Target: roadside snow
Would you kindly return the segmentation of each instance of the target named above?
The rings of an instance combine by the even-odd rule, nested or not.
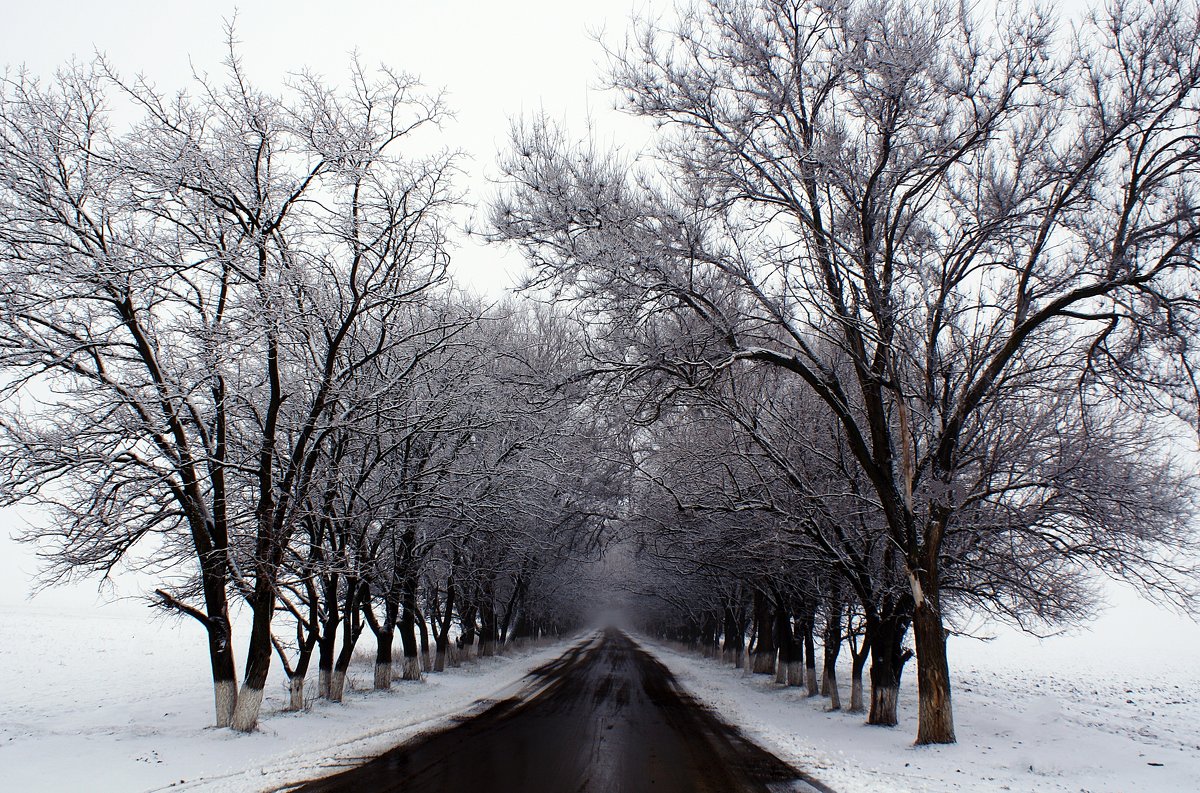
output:
[[[515,686],[531,669],[562,653],[563,644],[483,660],[414,682],[396,681],[391,692],[372,691],[374,637],[366,636],[348,677],[345,703],[314,702],[307,713],[285,713],[286,680],[276,667],[269,680],[260,730],[250,736],[210,728],[213,707],[210,675],[199,628],[188,623],[148,622],[146,615],[116,608],[65,614],[28,605],[0,607],[0,665],[7,677],[0,704],[0,788],[17,791],[82,790],[93,791],[261,791],[278,789],[298,780],[329,774],[343,766],[378,754],[421,731],[437,727],[481,698]],[[315,692],[315,671],[308,682],[308,696]]]
[[[1159,635],[1157,645],[1171,650],[1149,653],[1129,635],[1096,633],[1040,641],[1011,631],[1001,631],[992,643],[958,637],[951,642],[957,746],[913,747],[917,715],[915,665],[906,666],[900,700],[899,728],[867,727],[864,715],[827,711],[827,698],[807,698],[802,689],[780,687],[764,675],[747,676],[714,660],[643,640],[689,691],[757,741],[840,793],[980,791],[1036,791],[1081,793],[1200,792],[1200,685],[1193,669],[1200,632],[1194,623],[1176,618],[1174,632]],[[839,668],[843,703],[849,701],[849,667]]]

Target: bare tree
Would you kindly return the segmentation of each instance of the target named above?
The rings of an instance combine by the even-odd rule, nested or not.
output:
[[[1145,327],[1145,303],[1186,310],[1196,289],[1197,181],[1196,97],[1200,90],[1197,14],[1191,5],[1119,2],[1084,22],[1070,38],[1032,8],[1013,10],[985,32],[965,6],[715,0],[698,8],[685,7],[673,28],[644,22],[624,47],[612,51],[611,78],[630,111],[662,123],[658,171],[634,171],[592,146],[573,147],[545,122],[520,131],[503,166],[512,187],[494,206],[496,237],[519,242],[536,269],[533,281],[581,302],[596,323],[621,323],[621,330],[597,330],[612,347],[599,368],[695,386],[741,360],[790,372],[832,411],[884,517],[889,538],[901,552],[913,604],[920,698],[919,744],[954,741],[941,588],[945,539],[959,516],[964,434],[1004,398],[1006,386],[1039,379],[1045,356],[1074,365]]]
[[[441,102],[406,75],[386,71],[371,76],[355,63],[347,93],[338,95],[311,76],[300,76],[285,99],[251,86],[231,46],[225,85],[198,78],[193,93],[164,98],[144,81],[122,82],[103,60],[65,70],[47,87],[24,75],[6,80],[0,123],[4,365],[15,375],[5,385],[22,409],[42,398],[47,406],[5,420],[4,452],[10,498],[40,498],[58,511],[51,558],[59,571],[108,569],[145,536],[164,535],[169,552],[198,564],[203,610],[188,604],[188,592],[158,592],[163,604],[198,618],[209,632],[219,723],[247,731],[255,726],[269,664],[279,571],[328,426],[352,413],[345,388],[354,372],[394,345],[389,319],[399,310],[437,288],[446,271],[443,224],[454,160],[448,153],[409,159],[397,150],[403,141],[445,115]],[[244,589],[254,614],[244,685],[236,696],[225,589],[232,579]],[[116,131],[106,107],[116,101],[143,118],[122,135]],[[231,554],[240,531],[251,533],[245,567]]]

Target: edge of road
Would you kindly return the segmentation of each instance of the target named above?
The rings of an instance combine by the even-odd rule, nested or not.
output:
[[[780,790],[788,790],[797,793],[838,793],[802,768],[766,736],[732,718],[727,714],[713,707],[698,696],[681,680],[672,667],[668,654],[675,652],[650,638],[632,631],[622,630],[636,646],[667,669],[671,674],[671,680],[681,696],[692,702],[698,707],[708,712],[740,735],[745,740],[762,748],[793,769],[797,775],[799,783]]]

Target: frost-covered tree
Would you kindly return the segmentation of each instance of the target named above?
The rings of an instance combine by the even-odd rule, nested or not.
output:
[[[973,512],[962,499],[976,473],[966,448],[1051,368],[1078,371],[1162,326],[1161,317],[1194,310],[1200,218],[1197,190],[1200,15],[1192,3],[1115,2],[1068,32],[1032,7],[1016,6],[981,24],[969,5],[839,1],[713,0],[682,7],[674,24],[641,23],[623,47],[611,49],[610,81],[630,112],[659,123],[657,160],[638,169],[590,145],[575,145],[545,121],[519,129],[503,165],[509,188],[492,210],[496,238],[519,243],[535,268],[532,282],[574,301],[593,323],[601,372],[659,383],[665,389],[699,389],[739,362],[782,370],[825,404],[883,516],[883,529],[899,554],[912,603],[920,696],[919,744],[954,741],[942,584],[948,539]],[[1059,527],[1088,522],[1084,512]]]
[[[453,159],[449,154],[408,156],[404,143],[445,114],[440,99],[400,72],[369,73],[355,64],[341,93],[311,76],[300,76],[284,95],[252,86],[231,47],[224,83],[198,78],[190,91],[165,97],[145,81],[123,82],[103,60],[70,67],[46,83],[21,73],[5,78],[0,103],[0,359],[7,372],[2,448],[7,500],[31,499],[52,507],[53,527],[30,536],[44,544],[52,576],[108,570],[146,539],[156,538],[156,564],[189,563],[197,574],[191,591],[159,591],[163,603],[197,618],[208,631],[219,724],[249,731],[256,722],[272,651],[271,627],[281,567],[329,427],[353,415],[352,375],[401,340],[392,333],[391,318],[439,288],[446,266],[444,223]],[[235,582],[254,613],[242,690],[238,695],[226,597]]]

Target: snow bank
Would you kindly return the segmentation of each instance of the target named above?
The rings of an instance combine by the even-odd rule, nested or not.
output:
[[[323,775],[380,753],[420,731],[437,727],[479,698],[516,685],[532,668],[562,653],[562,645],[486,659],[414,682],[397,681],[390,692],[372,691],[374,637],[366,636],[349,676],[344,704],[315,701],[307,713],[286,713],[287,681],[276,667],[269,679],[260,730],[251,736],[210,728],[213,713],[211,681],[200,628],[185,622],[148,622],[145,614],[111,609],[65,614],[26,605],[17,607],[0,606],[0,666],[8,675],[0,700],[0,785],[5,790],[157,791],[162,790],[245,791],[274,790],[301,779]],[[305,690],[315,693],[315,670]]]

